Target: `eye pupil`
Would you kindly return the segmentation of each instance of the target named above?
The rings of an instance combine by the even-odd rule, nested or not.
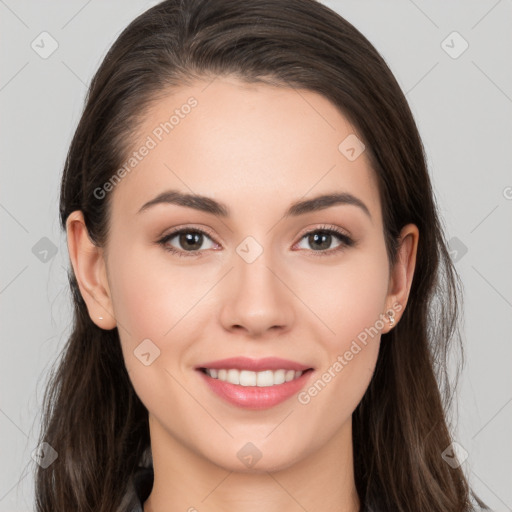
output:
[[[316,232],[316,233],[309,235],[309,240],[312,245],[313,246],[318,243],[321,245],[320,249],[327,249],[330,247],[331,243],[331,239],[332,235],[328,233],[322,232]],[[327,239],[328,243],[326,245],[325,242]],[[318,239],[322,239],[321,243]]]
[[[197,232],[187,232],[181,234],[179,239],[180,245],[186,249],[187,248],[193,250],[201,249],[200,248],[202,244],[202,234]]]

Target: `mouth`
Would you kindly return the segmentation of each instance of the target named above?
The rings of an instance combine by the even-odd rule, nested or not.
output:
[[[260,387],[270,387],[280,385],[300,378],[305,373],[313,371],[313,368],[308,368],[304,370],[283,369],[271,370],[270,369],[257,372],[249,370],[239,369],[233,368],[229,369],[225,368],[218,369],[214,368],[199,368],[197,369],[213,379],[215,379],[235,385],[247,387],[251,386]]]
[[[209,390],[225,401],[239,408],[258,410],[268,409],[288,400],[298,393],[311,381],[315,372],[314,368],[289,360],[278,358],[267,358],[256,360],[243,357],[238,357],[200,364],[195,369]]]

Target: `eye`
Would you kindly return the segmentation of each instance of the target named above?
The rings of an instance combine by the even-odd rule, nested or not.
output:
[[[196,228],[180,228],[166,235],[157,241],[165,250],[178,256],[201,256],[202,250],[209,249],[215,249],[217,245],[206,231]],[[315,256],[327,256],[342,250],[355,245],[355,241],[335,226],[323,226],[305,233],[301,238],[301,243],[304,239],[313,248],[312,253],[316,253]],[[338,246],[331,248],[333,237],[338,240]],[[202,247],[206,238],[210,241],[210,247]],[[178,249],[170,243],[175,239],[178,245]]]
[[[199,256],[201,247],[203,249],[213,248],[212,245],[215,245],[208,233],[200,229],[182,228],[166,235],[156,242],[161,245],[162,245],[165,250],[179,256]],[[206,237],[213,244],[209,247],[202,247],[202,246]],[[176,248],[169,244],[174,238],[180,247]]]
[[[334,226],[324,226],[308,232],[301,238],[301,242],[304,240],[312,247],[317,249],[313,249],[313,253],[318,253],[314,256],[326,256],[341,251],[347,247],[351,247],[355,245],[354,240]],[[339,245],[332,249],[330,248],[333,238],[339,240]]]

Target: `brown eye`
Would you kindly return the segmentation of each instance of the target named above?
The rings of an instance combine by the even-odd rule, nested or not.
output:
[[[162,245],[164,249],[172,253],[178,254],[180,256],[195,256],[199,254],[202,249],[212,248],[212,246],[208,247],[202,247],[206,239],[210,240],[211,244],[214,245],[209,235],[204,231],[196,229],[181,229],[168,234],[157,242]],[[175,241],[171,243],[174,239]]]
[[[302,237],[301,241],[305,240],[308,247],[304,247],[320,254],[331,254],[343,249],[354,245],[354,241],[348,236],[333,227],[331,228],[323,228],[308,232]],[[337,240],[339,245],[332,247],[333,241]]]

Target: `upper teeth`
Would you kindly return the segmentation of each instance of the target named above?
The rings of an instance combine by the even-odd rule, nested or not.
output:
[[[245,386],[253,386],[266,387],[280,384],[288,382],[301,376],[303,372],[299,371],[279,369],[275,371],[269,370],[258,372],[234,369],[206,369],[206,372],[210,377],[234,384]]]

